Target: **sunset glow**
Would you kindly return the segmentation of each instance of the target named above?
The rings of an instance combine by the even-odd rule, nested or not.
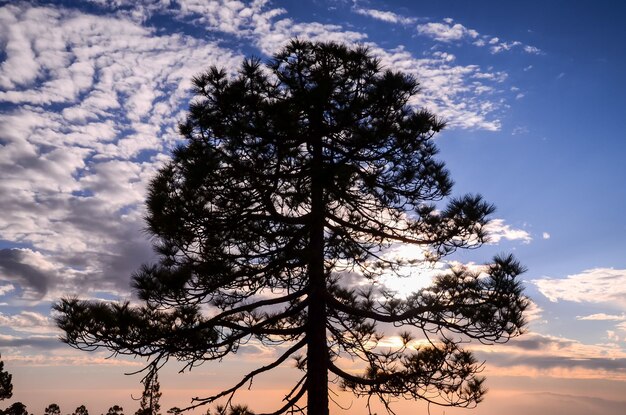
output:
[[[65,415],[84,403],[92,415],[104,414],[114,403],[123,406],[127,415],[135,412],[142,389],[141,375],[124,375],[141,370],[147,361],[100,352],[80,352],[60,342],[51,306],[62,297],[138,303],[130,287],[131,275],[143,264],[156,261],[144,220],[146,186],[181,141],[176,125],[184,119],[191,97],[191,78],[213,64],[235,73],[244,57],[257,56],[265,61],[292,38],[366,45],[384,67],[405,72],[419,80],[420,92],[410,105],[424,107],[447,122],[445,130],[434,138],[454,182],[453,196],[478,193],[498,208],[487,226],[490,240],[479,249],[459,250],[439,261],[423,261],[429,254],[414,246],[392,245],[381,254],[418,262],[385,274],[373,282],[351,273],[346,279],[364,289],[374,283],[402,298],[431,284],[435,276],[461,265],[479,273],[494,255],[511,252],[528,269],[522,276],[531,304],[526,313],[526,333],[502,345],[469,344],[483,365],[489,391],[477,409],[445,408],[400,399],[391,406],[399,414],[458,415],[586,414],[623,415],[626,404],[626,141],[626,45],[626,5],[609,0],[566,2],[319,0],[309,2],[205,0],[20,0],[0,3],[0,354],[13,378],[14,394],[1,408],[21,400],[34,415],[55,401]],[[181,373],[182,365],[171,360],[161,372],[161,413],[232,386],[261,363],[268,363],[288,346],[269,346],[251,341],[234,355]],[[271,372],[258,377],[235,400],[258,412],[275,410],[300,374],[291,358]],[[357,399],[332,383],[331,414],[366,414],[366,399]],[[401,347],[400,329],[389,326],[377,347]],[[341,362],[349,373],[362,373],[363,361]],[[414,350],[429,342],[417,333],[408,346]]]

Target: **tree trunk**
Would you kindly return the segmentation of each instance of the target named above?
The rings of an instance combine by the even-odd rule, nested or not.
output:
[[[323,177],[322,142],[320,138],[313,148],[313,156],[311,168],[311,218],[309,262],[309,295],[307,331],[307,415],[328,415],[329,411],[327,363],[328,361],[328,348],[326,336],[326,312],[325,295],[326,287],[324,263],[324,244],[325,210]]]

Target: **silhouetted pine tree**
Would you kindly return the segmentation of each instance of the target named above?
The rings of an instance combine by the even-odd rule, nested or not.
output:
[[[486,343],[503,342],[520,333],[527,301],[516,277],[524,270],[511,256],[497,257],[483,269],[483,275],[461,266],[442,273],[428,286],[402,299],[378,283],[381,275],[403,272],[408,266],[435,262],[459,248],[476,248],[485,241],[485,225],[494,207],[473,194],[450,199],[452,183],[443,163],[435,159],[437,150],[431,138],[444,126],[433,114],[408,105],[419,90],[416,80],[402,73],[383,69],[365,48],[294,40],[264,66],[256,58],[245,61],[236,77],[214,67],[194,79],[196,97],[180,130],[186,141],[152,181],[147,202],[147,223],[161,261],[143,267],[134,277],[134,287],[145,304],[141,307],[66,299],[55,305],[67,344],[86,351],[101,347],[120,353],[150,358],[153,369],[171,357],[186,362],[188,367],[227,356],[252,339],[277,348],[277,359],[246,374],[238,383],[214,396],[194,399],[193,407],[231,397],[252,379],[294,357],[303,374],[274,414],[305,408],[310,415],[327,415],[329,371],[347,391],[380,399],[386,404],[397,396],[448,405],[471,406],[483,399],[484,390],[480,363],[460,345],[471,338]],[[423,261],[409,261],[385,255],[388,249],[399,244],[413,245],[425,255]],[[391,326],[406,327],[396,350],[378,344]],[[360,358],[366,367],[360,376],[341,368],[339,357]],[[415,336],[421,336],[421,347],[410,347]]]

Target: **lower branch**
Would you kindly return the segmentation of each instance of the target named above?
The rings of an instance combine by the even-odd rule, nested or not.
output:
[[[199,403],[181,409],[181,412],[193,409],[203,405],[211,403],[222,397],[229,395],[233,396],[239,389],[249,381],[250,381],[257,375],[273,369],[285,361],[291,355],[306,345],[306,339],[304,338],[290,348],[277,359],[273,362],[267,365],[254,370],[243,377],[237,384],[230,388],[208,398],[195,398],[192,400]]]

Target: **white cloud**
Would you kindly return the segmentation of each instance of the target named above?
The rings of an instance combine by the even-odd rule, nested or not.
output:
[[[540,54],[541,52],[542,51],[538,48],[533,46],[524,45],[523,49],[526,53],[535,54]],[[531,66],[532,68],[532,65]]]
[[[89,15],[67,9],[37,8],[24,4],[0,9],[1,35],[8,43],[20,41],[19,48],[7,47],[5,64],[0,67],[0,101],[21,105],[0,112],[0,176],[0,191],[4,196],[0,202],[0,238],[30,244],[30,250],[3,250],[4,278],[22,287],[23,299],[30,301],[42,300],[89,285],[92,289],[113,292],[127,291],[129,276],[140,263],[153,257],[148,242],[141,230],[145,187],[162,158],[154,156],[138,160],[142,152],[165,153],[178,138],[175,130],[177,121],[182,118],[182,104],[187,100],[190,78],[211,62],[231,69],[237,67],[241,57],[210,42],[176,34],[161,35],[128,19]],[[16,75],[15,66],[25,65],[23,73]],[[56,102],[58,110],[42,106]]]
[[[507,76],[500,72],[483,72],[478,65],[454,65],[450,54],[437,52],[428,57],[418,59],[402,48],[389,51],[381,48],[374,44],[368,44],[372,52],[379,57],[384,67],[402,71],[412,75],[420,82],[421,92],[412,100],[413,105],[424,107],[446,120],[449,127],[467,129],[483,129],[493,131],[501,130],[501,122],[496,119],[491,119],[491,115],[501,108],[502,103],[482,98],[481,94],[486,86],[470,80],[475,78],[498,84]]]
[[[144,362],[135,360],[122,356],[118,356],[114,359],[110,359],[110,353],[99,351],[87,353],[69,348],[58,340],[58,336],[47,336],[35,335],[27,337],[8,336],[0,335],[0,345],[3,349],[2,360],[15,366],[76,367],[97,366],[117,366],[127,368],[133,367],[137,369],[144,366]]]
[[[511,42],[503,42],[497,43],[488,42],[494,46],[490,47],[491,54],[492,53],[496,54],[501,52],[510,50],[515,47],[522,46],[522,43],[518,41],[515,41]],[[498,38],[493,38],[496,39]]]
[[[621,339],[620,338],[616,333],[616,332],[612,330],[608,330],[606,331],[608,340],[615,342],[617,342]]]
[[[626,310],[626,270],[621,269],[603,268],[593,268],[574,275],[569,275],[565,278],[557,279],[547,278],[537,279],[532,281],[543,295],[553,302],[561,300],[577,302],[596,303],[608,303],[617,305]]]
[[[155,1],[96,1],[99,5],[110,9],[113,14],[97,16],[65,8],[35,7],[25,4],[0,8],[0,44],[5,44],[6,58],[0,67],[0,101],[8,106],[0,115],[0,191],[4,196],[0,201],[0,238],[28,245],[30,250],[6,250],[3,255],[13,272],[7,281],[24,289],[20,292],[30,301],[48,299],[64,290],[71,293],[89,284],[95,290],[120,293],[127,288],[129,275],[142,262],[152,259],[149,244],[141,229],[146,184],[178,138],[175,125],[184,115],[191,77],[212,63],[234,72],[242,56],[211,41],[179,34],[165,34],[142,24],[155,11],[215,31],[230,34],[256,46],[262,53],[271,54],[294,36],[316,40],[334,40],[348,43],[363,42],[379,57],[384,67],[403,70],[419,79],[422,92],[411,104],[426,107],[446,120],[451,128],[498,130],[502,127],[495,115],[504,105],[493,96],[507,76],[504,72],[485,70],[476,65],[457,65],[452,53],[435,51],[419,59],[402,48],[389,50],[367,41],[367,34],[348,30],[339,25],[295,21],[285,16],[285,11],[263,0],[250,2],[183,0],[171,3]],[[456,28],[472,38],[474,31]],[[444,25],[456,26],[451,19],[445,19]],[[37,263],[21,263],[36,257]]]
[[[465,38],[475,39],[478,35],[478,32],[472,29],[469,29],[459,23],[453,24],[452,19],[447,19],[443,23],[431,22],[417,25],[417,30],[418,34],[427,36],[437,41],[446,42],[458,41]]]
[[[540,307],[533,301],[529,299],[529,304],[527,309],[525,310],[524,315],[528,323],[542,321],[543,315],[544,310]]]
[[[428,37],[436,41],[446,43],[458,42],[463,40],[470,41],[474,45],[478,47],[489,46],[489,50],[492,54],[496,54],[517,48],[521,48],[525,53],[534,54],[540,54],[541,50],[537,47],[526,45],[519,41],[504,41],[497,37],[491,37],[486,35],[482,35],[474,29],[470,29],[459,23],[454,23],[454,19],[446,18],[442,22],[430,22],[417,25],[417,30],[418,34]]]
[[[18,314],[12,315],[6,315],[0,312],[0,326],[3,329],[9,328],[19,332],[40,333],[55,333],[59,330],[55,327],[54,323],[50,317],[36,312],[28,311],[22,311]]]
[[[595,313],[597,314],[593,314],[585,316],[577,316],[577,320],[582,320],[603,321],[622,321],[626,320],[626,314],[616,315],[601,313]]]
[[[505,223],[503,219],[493,219],[484,227],[488,234],[490,243],[497,244],[503,239],[510,240],[518,240],[524,243],[530,243],[532,239],[531,235],[527,231],[520,229],[516,229]]]
[[[13,6],[8,6],[5,8],[0,9],[0,23],[3,28],[1,37],[5,43],[6,58],[0,67],[0,86],[4,90],[30,84],[36,79],[40,72],[42,66],[36,60],[35,53],[31,46],[31,42],[32,30],[37,35],[41,35],[41,26],[42,16],[38,13],[32,13],[29,20],[32,24],[26,25],[16,24],[18,17],[14,15],[21,12],[18,8]]]
[[[388,11],[384,11],[373,9],[355,8],[354,11],[358,14],[371,17],[372,18],[390,23],[400,24],[407,25],[415,23],[418,20],[415,18],[402,16],[398,14]]]
[[[542,238],[545,240],[549,239],[551,238],[551,234],[547,232],[543,232],[542,234]]]
[[[12,284],[2,284],[4,285],[0,285],[0,296],[3,296],[11,292],[15,291],[16,287]]]
[[[173,14],[176,18],[190,21],[210,31],[221,31],[246,39],[258,47],[261,52],[270,56],[293,37],[321,41],[336,41],[348,43],[363,42],[379,55],[386,65],[393,64],[417,77],[421,84],[422,94],[417,104],[424,105],[446,119],[450,127],[476,129],[498,130],[502,127],[498,120],[490,119],[503,105],[496,100],[490,101],[478,97],[490,87],[483,85],[472,85],[468,78],[483,76],[493,82],[501,82],[507,77],[505,72],[482,71],[477,65],[455,66],[451,64],[455,55],[435,51],[432,58],[418,59],[400,48],[396,50],[386,50],[371,42],[367,42],[367,34],[348,30],[339,25],[310,22],[297,22],[285,16],[286,10],[279,8],[272,8],[267,0],[259,0],[246,4],[224,0],[216,1],[180,0],[172,4],[180,6],[171,8],[162,5],[160,12]],[[136,4],[128,1],[117,1],[114,8],[122,5],[126,7]],[[454,26],[452,19],[444,19],[444,24]],[[154,11],[157,6],[154,2],[149,2],[150,9]],[[475,30],[465,29],[469,36],[474,36]],[[390,19],[402,17],[397,15],[383,15]]]

